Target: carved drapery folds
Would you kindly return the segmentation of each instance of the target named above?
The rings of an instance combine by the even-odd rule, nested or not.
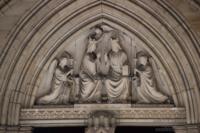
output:
[[[75,99],[74,94],[75,84],[73,78],[72,80],[73,68],[73,60],[70,54],[67,53],[63,54],[63,56],[58,59],[53,60],[49,67],[49,69],[46,74],[43,84],[47,86],[51,87],[50,93],[46,94],[38,99],[37,98],[37,103],[42,104],[66,104],[73,101]]]
[[[74,72],[74,67],[78,61],[71,55],[82,58],[81,57],[80,51],[74,53],[64,52],[61,57],[56,57],[50,64],[41,83],[43,85],[38,89],[43,89],[44,87],[49,88],[49,91],[36,99],[36,104],[58,104],[81,103],[143,103],[147,104],[156,103],[170,103],[171,101],[169,95],[163,93],[161,90],[168,89],[162,79],[162,76],[159,72],[158,67],[154,59],[150,56],[146,50],[140,48],[134,44],[126,41],[126,38],[131,38],[123,32],[111,28],[109,25],[98,25],[90,29],[90,32],[86,38],[86,45],[80,65],[78,72]]]

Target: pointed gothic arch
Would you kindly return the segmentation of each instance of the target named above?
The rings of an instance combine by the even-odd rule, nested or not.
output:
[[[174,101],[177,106],[185,107],[187,115],[187,124],[199,123],[200,119],[199,115],[200,113],[200,95],[199,89],[200,77],[200,72],[198,68],[200,64],[199,59],[199,54],[197,50],[199,42],[197,40],[194,34],[180,15],[170,7],[168,3],[164,1],[129,1],[121,2],[123,1],[101,0],[103,1],[88,0],[84,2],[70,0],[59,3],[59,4],[56,8],[52,8],[50,13],[40,15],[43,9],[44,10],[51,7],[47,5],[55,4],[50,1],[39,2],[37,6],[41,9],[36,8],[29,12],[26,17],[30,16],[31,19],[27,20],[25,19],[19,24],[19,28],[14,29],[13,33],[8,42],[8,50],[2,63],[2,71],[5,79],[2,84],[1,93],[5,96],[2,104],[1,115],[7,117],[2,117],[1,121],[2,125],[19,125],[19,114],[21,108],[31,108],[34,103],[37,87],[37,83],[38,77],[45,66],[66,44],[65,43],[76,38],[93,26],[100,23],[105,23],[125,32],[139,39],[147,50],[153,55],[165,71],[169,82]],[[33,29],[28,30],[27,34],[23,35],[23,31],[27,29],[34,22],[38,24],[35,24]],[[22,38],[22,40],[19,44],[18,38]],[[34,12],[34,17],[31,16]],[[16,53],[12,54],[14,50]]]

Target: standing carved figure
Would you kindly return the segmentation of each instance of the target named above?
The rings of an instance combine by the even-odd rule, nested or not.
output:
[[[85,102],[90,103],[97,102],[97,103],[101,101],[101,92],[102,84],[100,80],[96,79],[97,71],[97,65],[96,67],[97,58],[96,47],[98,39],[100,38],[102,34],[103,34],[101,29],[98,28],[94,30],[94,31],[89,37],[88,43],[89,42],[86,53],[84,56],[81,69],[82,69],[80,75],[80,102]]]
[[[53,74],[47,74],[47,76],[50,75],[52,75],[51,85],[50,92],[47,94],[39,98],[37,101],[38,104],[68,104],[72,98],[73,94],[74,82],[71,76],[72,76],[73,72],[72,63],[71,55],[69,55],[68,53],[63,57],[61,57],[58,61],[57,59],[53,60],[53,61],[50,66],[49,69],[53,69],[48,72],[53,72]],[[45,77],[48,78],[50,77]]]
[[[123,68],[127,63],[128,62],[126,53],[123,51],[120,45],[119,39],[116,33],[111,36],[111,50],[108,54],[107,58],[105,59],[109,64],[109,72],[108,79],[105,80],[105,87],[107,92],[108,98],[108,102],[112,103],[119,102],[127,102],[129,95],[129,81],[128,77],[124,77],[122,76],[123,72]]]
[[[150,60],[146,53],[145,53],[141,51],[137,53],[137,59],[138,59],[136,72],[139,74],[139,85],[136,90],[137,96],[137,102],[140,103],[163,103],[167,101],[168,99],[169,98],[160,92],[158,90],[156,83],[156,81],[153,69],[151,65],[149,60]]]

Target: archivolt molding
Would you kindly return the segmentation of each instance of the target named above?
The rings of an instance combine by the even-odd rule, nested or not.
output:
[[[12,0],[1,0],[0,3],[0,10],[7,4]]]
[[[133,1],[117,1],[107,0],[103,1],[89,0],[83,2],[79,1],[73,1],[70,0],[61,2],[57,7],[51,9],[51,4],[55,4],[55,2],[45,1],[38,5],[43,5],[39,11],[36,9],[29,14],[34,13],[35,16],[30,15],[31,19],[20,26],[20,29],[15,29],[16,36],[11,36],[9,43],[10,43],[10,48],[6,55],[9,55],[14,51],[11,49],[18,49],[17,54],[11,63],[7,63],[3,62],[1,70],[2,71],[6,72],[4,84],[0,91],[5,95],[3,102],[1,115],[6,117],[1,117],[1,123],[4,124],[14,125],[18,124],[19,114],[18,116],[21,107],[31,107],[33,104],[37,87],[37,80],[39,75],[44,67],[55,55],[61,48],[68,39],[74,39],[73,35],[82,33],[92,26],[101,22],[117,26],[115,28],[121,29],[130,34],[139,38],[147,45],[143,46],[157,59],[165,70],[170,80],[169,81],[175,90],[171,90],[172,93],[177,106],[182,106],[186,107],[188,123],[195,123],[199,122],[199,118],[200,110],[198,109],[199,105],[199,91],[198,87],[199,77],[199,58],[194,46],[198,43],[195,37],[189,29],[186,23],[182,24],[183,20],[163,1],[141,1],[137,0]],[[21,34],[29,26],[34,22],[37,23],[32,30],[28,30],[27,34]],[[42,9],[51,10],[47,15],[45,14],[41,15]],[[11,60],[13,57],[6,56],[5,60]],[[22,38],[22,42],[17,41],[18,37]],[[19,47],[15,48],[12,46],[19,44],[20,43]],[[39,20],[35,20],[38,16]]]

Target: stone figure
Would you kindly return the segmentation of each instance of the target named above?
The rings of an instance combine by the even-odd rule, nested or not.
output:
[[[98,39],[101,37],[102,33],[101,29],[98,28],[94,30],[89,37],[88,43],[89,42],[86,53],[84,56],[82,63],[82,65],[80,75],[80,102],[93,103],[93,102],[98,103],[100,102],[101,98],[101,91],[102,85],[101,81],[96,79],[97,71],[97,65],[96,67],[97,58],[96,47]]]
[[[139,78],[137,79],[138,81],[138,85],[135,92],[137,95],[136,102],[139,103],[163,103],[167,101],[168,101],[168,97],[160,92],[158,90],[154,73],[153,69],[149,60],[151,60],[145,52],[141,51],[137,53],[137,64],[136,73],[138,74]]]
[[[104,31],[101,38],[98,40],[97,45],[96,54],[97,52],[97,70],[98,76],[104,77],[108,75],[109,67],[109,66],[106,60],[107,55],[111,48],[110,41],[110,34],[113,32],[109,31],[106,32]]]
[[[122,49],[120,45],[119,39],[116,33],[111,36],[110,42],[111,40],[111,49],[107,56],[105,60],[106,60],[109,65],[109,72],[108,79],[105,80],[105,86],[107,93],[108,98],[108,102],[112,103],[119,102],[127,102],[129,95],[129,81],[128,77],[125,77],[121,74],[123,74],[123,68],[127,63],[127,56],[125,52]]]
[[[140,50],[142,52],[137,52],[136,45],[132,51],[133,41],[125,34],[112,28],[107,25],[97,25],[91,29],[89,34],[86,39],[85,36],[83,38],[88,40],[80,43],[88,43],[82,46],[86,49],[80,53],[72,53],[76,60],[78,70],[73,72],[73,60],[70,54],[66,52],[65,56],[54,60],[49,67],[47,74],[44,78],[45,82],[44,87],[40,87],[41,89],[45,87],[50,90],[47,94],[42,96],[37,99],[36,104],[67,104],[72,102],[75,103],[127,103],[130,99],[132,95],[132,102],[143,103],[163,103],[168,101],[168,97],[161,93],[161,91],[166,90],[167,85],[165,84],[162,88],[163,82],[158,81],[160,74],[156,69],[155,61]],[[105,118],[104,123],[107,127],[109,127],[107,118]],[[131,79],[135,79],[131,83]],[[130,61],[134,58],[133,62]],[[129,88],[132,87],[132,90]]]
[[[47,94],[39,98],[37,101],[38,104],[67,104],[74,99],[72,98],[73,94],[74,82],[72,78],[73,70],[73,66],[72,68],[73,61],[71,55],[70,56],[67,52],[64,56],[59,59],[54,59],[49,68],[49,69],[53,69],[53,74],[49,74],[53,76],[51,81],[51,85],[50,92]],[[48,78],[50,77],[45,77]]]

